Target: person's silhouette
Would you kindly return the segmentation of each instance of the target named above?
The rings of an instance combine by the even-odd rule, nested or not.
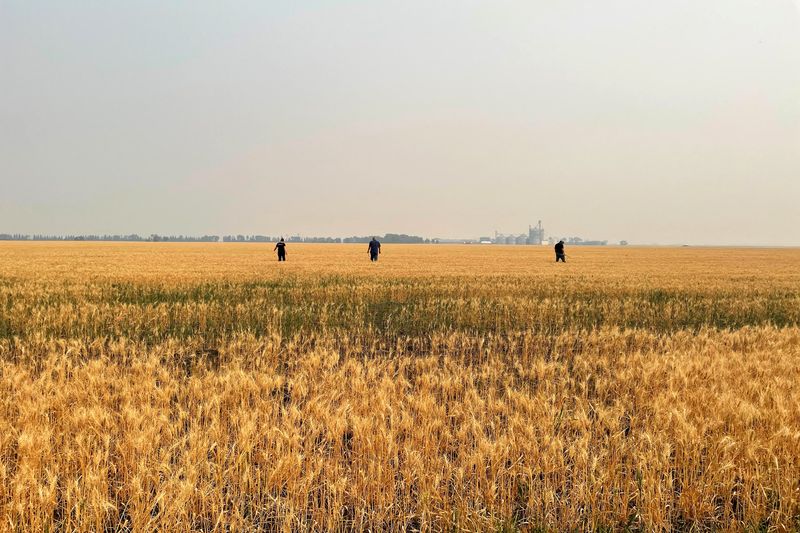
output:
[[[566,256],[564,250],[564,244],[563,240],[560,240],[555,246],[556,262],[560,262],[558,261],[565,262]]]
[[[273,251],[277,251],[278,261],[286,261],[286,244],[282,236],[278,242],[277,242]]]
[[[371,262],[377,262],[380,253],[381,245],[379,241],[375,237],[369,242],[368,247]]]

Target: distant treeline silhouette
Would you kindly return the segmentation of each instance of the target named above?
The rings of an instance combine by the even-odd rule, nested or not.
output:
[[[279,240],[281,236],[246,235],[245,235],[229,235],[221,237],[223,242],[241,242],[252,243],[275,242]],[[286,242],[325,243],[342,243],[342,238],[322,237],[311,237],[289,236],[282,236]]]
[[[292,243],[368,243],[374,236],[355,236],[342,238],[336,237],[305,237],[294,235],[296,236],[283,236],[285,242]],[[400,234],[388,233],[382,236],[374,235],[381,241],[387,243],[429,243],[433,241],[419,236]],[[247,243],[274,242],[279,240],[281,236],[245,235],[229,235],[221,237],[223,242],[243,242]]]
[[[0,241],[100,241],[123,242],[220,242],[268,243],[278,241],[281,236],[247,235],[227,235],[222,237],[211,235],[206,235],[199,237],[181,235],[173,236],[153,234],[144,238],[138,234],[122,235],[74,235],[12,234],[0,233]],[[316,237],[284,236],[285,242],[296,243],[367,243],[374,237],[370,236],[336,237]],[[383,236],[377,236],[379,240],[385,243],[424,243],[437,242],[417,236],[402,234],[387,233]]]
[[[45,235],[37,234],[33,235],[19,234],[0,234],[0,240],[10,241],[8,240],[21,241],[27,240],[38,241],[108,241],[131,242],[219,242],[219,236],[204,235],[200,237],[188,236],[181,235],[177,236],[171,236],[152,234],[147,237],[143,237],[136,234],[124,235]]]
[[[422,237],[403,234],[388,233],[383,236],[376,236],[382,243],[430,243],[431,239],[426,239]],[[343,239],[343,242],[350,243],[366,243],[370,241],[373,236],[365,236],[361,237],[356,236]]]

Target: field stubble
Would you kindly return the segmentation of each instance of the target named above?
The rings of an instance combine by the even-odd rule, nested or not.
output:
[[[568,264],[554,265],[549,250],[530,247],[386,246],[379,264],[370,264],[361,245],[289,245],[289,262],[279,265],[264,245],[10,243],[0,247],[0,528],[15,530],[397,529],[784,529],[800,528],[800,289],[800,250],[596,248],[573,249]]]

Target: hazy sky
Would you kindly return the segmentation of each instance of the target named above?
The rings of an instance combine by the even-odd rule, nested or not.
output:
[[[76,1],[0,0],[0,232],[217,234],[232,233],[343,235],[400,232],[443,237],[476,237],[498,231],[520,233],[541,217],[548,234],[638,242],[800,245],[800,8],[791,0],[637,0],[267,1]]]

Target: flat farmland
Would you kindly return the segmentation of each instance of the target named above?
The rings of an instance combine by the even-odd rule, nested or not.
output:
[[[800,529],[800,296],[800,249],[567,247],[567,264],[555,264],[551,247],[458,245],[384,245],[379,263],[370,263],[365,245],[288,244],[288,262],[278,263],[269,244],[87,243],[0,242],[0,528],[12,530],[435,530],[762,530]]]

